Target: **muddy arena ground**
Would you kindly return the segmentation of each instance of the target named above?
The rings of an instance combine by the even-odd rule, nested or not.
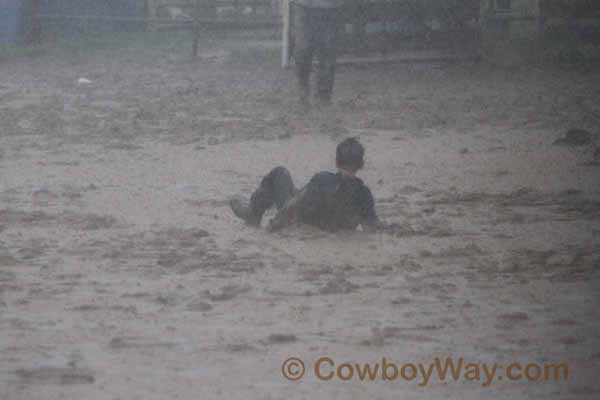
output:
[[[293,73],[279,67],[278,41],[225,39],[202,42],[198,61],[190,61],[189,44],[135,45],[95,49],[71,48],[0,61],[0,399],[426,399],[595,399],[600,397],[600,165],[593,155],[594,146],[553,146],[568,129],[579,128],[600,134],[600,123],[589,111],[600,103],[600,74],[535,67],[503,69],[472,63],[409,63],[340,65],[333,108],[300,116],[296,107]],[[359,136],[368,151],[365,169],[359,174],[374,192],[380,217],[403,228],[392,232],[331,234],[300,226],[275,234],[243,225],[228,209],[228,196],[250,193],[270,167],[287,165],[299,186],[320,170],[333,170],[335,144],[347,136]],[[568,381],[495,380],[437,379],[421,387],[418,380],[318,380],[311,366],[326,355],[338,364],[377,362],[383,357],[398,364],[431,362],[437,357],[452,357],[474,363],[568,363]],[[293,383],[282,376],[282,362],[296,356],[306,363],[306,376]]]

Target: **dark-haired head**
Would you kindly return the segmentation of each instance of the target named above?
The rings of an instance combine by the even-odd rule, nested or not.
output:
[[[349,138],[338,144],[336,151],[336,165],[337,167],[348,171],[354,173],[362,168],[364,164],[364,158],[365,150],[361,143],[355,138]]]

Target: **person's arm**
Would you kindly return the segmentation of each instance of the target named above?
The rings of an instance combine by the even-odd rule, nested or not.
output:
[[[371,233],[378,232],[382,232],[397,235],[405,235],[408,233],[412,232],[411,227],[403,226],[397,223],[388,223],[380,220],[375,210],[375,202],[370,190],[365,185],[365,189],[363,197],[363,203],[364,205],[362,209],[363,212],[361,225],[364,231]]]
[[[362,198],[361,211],[361,225],[364,231],[370,232],[374,232],[384,230],[389,226],[380,220],[375,210],[375,202],[372,193],[368,187],[364,186],[364,190]]]

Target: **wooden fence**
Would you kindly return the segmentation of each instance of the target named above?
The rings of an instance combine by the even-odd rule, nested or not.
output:
[[[27,16],[32,25],[39,24],[44,25],[67,26],[71,23],[76,23],[84,27],[83,31],[93,32],[95,27],[117,23],[121,26],[135,27],[135,29],[156,30],[197,29],[202,30],[270,28],[277,28],[280,24],[278,1],[268,0],[136,0],[143,3],[138,12],[125,15],[118,10],[99,12],[92,7],[86,7],[84,3],[77,7],[61,7],[61,3],[67,3],[67,0],[47,0],[46,4],[51,4],[56,6],[45,10],[41,6],[42,0],[23,0],[30,4],[31,15]],[[31,41],[40,41],[41,37],[36,37]]]

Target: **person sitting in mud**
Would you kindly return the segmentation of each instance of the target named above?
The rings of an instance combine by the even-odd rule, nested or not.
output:
[[[249,201],[237,195],[230,200],[230,205],[235,215],[250,225],[259,226],[266,210],[275,205],[278,211],[276,215],[269,223],[267,229],[272,232],[298,222],[308,224],[332,232],[343,230],[354,230],[360,225],[363,229],[373,231],[385,226],[379,219],[374,208],[374,199],[370,190],[356,174],[364,165],[364,148],[356,138],[349,138],[338,144],[336,151],[336,161],[337,173],[327,172],[320,172],[313,176],[309,183],[300,190],[296,189],[289,172],[285,167],[276,167],[265,176]]]

